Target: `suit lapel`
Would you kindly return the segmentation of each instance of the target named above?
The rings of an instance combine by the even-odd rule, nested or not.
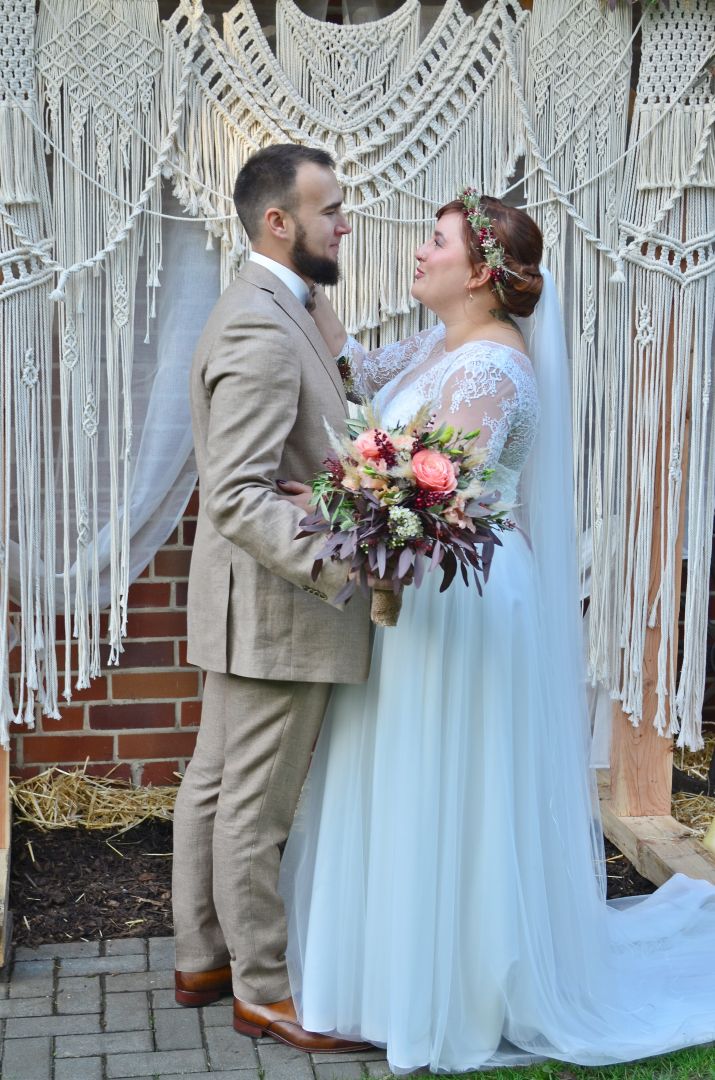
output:
[[[296,325],[303,333],[318,356],[339,395],[345,409],[347,410],[347,401],[342,380],[336,363],[329,350],[313,319],[287,286],[266,268],[259,264],[246,261],[239,274],[254,284],[272,293],[276,303],[280,308]]]

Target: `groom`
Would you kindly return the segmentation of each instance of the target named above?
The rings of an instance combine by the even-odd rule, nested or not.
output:
[[[252,245],[252,255],[216,304],[196,350],[191,378],[192,419],[200,486],[200,509],[190,571],[188,605],[188,660],[206,670],[201,723],[195,753],[179,790],[174,819],[173,905],[176,943],[176,1000],[183,1005],[202,1006],[234,990],[234,1028],[253,1037],[265,1034],[308,1052],[354,1050],[356,1044],[304,1031],[297,1022],[286,971],[286,919],[277,888],[280,854],[292,820],[333,682],[363,682],[369,666],[369,616],[366,602],[357,595],[343,611],[332,603],[348,577],[342,565],[328,562],[315,583],[310,572],[320,542],[296,539],[306,497],[281,494],[280,477],[308,479],[320,469],[327,450],[323,418],[341,427],[348,409],[338,368],[306,307],[313,285],[336,283],[340,240],[349,233],[331,157],[323,151],[292,145],[274,145],[255,154],[240,171],[233,194],[237,211]]]

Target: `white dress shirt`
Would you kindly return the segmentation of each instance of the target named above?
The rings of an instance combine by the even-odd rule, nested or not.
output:
[[[280,279],[304,307],[310,297],[310,289],[306,282],[296,273],[288,267],[260,253],[253,251],[249,257],[249,261],[253,261],[263,266]]]

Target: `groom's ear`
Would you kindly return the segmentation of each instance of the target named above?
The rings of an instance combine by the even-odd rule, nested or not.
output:
[[[264,229],[264,234],[268,237],[273,237],[282,241],[291,239],[290,217],[285,210],[275,207],[269,207],[264,213],[263,217]]]

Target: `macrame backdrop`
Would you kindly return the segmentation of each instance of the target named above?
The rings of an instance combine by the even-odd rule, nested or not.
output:
[[[2,612],[16,599],[23,668],[23,699],[9,707],[7,639],[0,639],[3,723],[18,712],[31,721],[35,695],[54,716],[57,702],[53,611],[63,609],[79,644],[79,687],[99,670],[99,608],[109,601],[111,659],[120,652],[128,585],[170,531],[193,484],[185,380],[193,342],[220,285],[228,283],[247,251],[230,199],[236,171],[253,151],[278,140],[325,147],[334,155],[353,227],[335,300],[349,328],[368,344],[410,334],[428,319],[409,299],[415,253],[438,207],[466,183],[526,203],[545,231],[546,257],[561,289],[573,359],[577,511],[585,542],[584,583],[591,595],[589,656],[593,677],[639,721],[643,695],[642,658],[647,625],[662,625],[657,728],[696,748],[704,679],[707,582],[715,486],[715,452],[710,387],[715,309],[715,148],[708,60],[715,51],[715,0],[672,0],[669,12],[647,11],[643,18],[640,80],[629,132],[627,110],[632,54],[631,8],[622,1],[610,12],[597,0],[535,0],[530,14],[514,0],[484,0],[473,19],[456,0],[439,5],[372,3],[376,18],[339,26],[324,23],[325,3],[276,0],[274,52],[249,0],[238,0],[217,28],[198,0],[181,0],[161,26],[155,0],[41,0],[33,55],[33,3],[0,0],[0,53],[12,61],[0,71],[0,304],[3,393]],[[689,567],[683,668],[677,695],[668,692],[674,673],[674,567],[683,483],[687,486]],[[661,589],[648,605],[657,440],[667,420],[669,428],[658,480],[662,489]],[[39,147],[42,133],[50,156],[53,196],[49,201]],[[50,347],[55,310],[58,343],[52,398]],[[58,492],[58,566],[52,532],[54,487]],[[177,202],[160,197],[160,174],[169,179]],[[56,305],[48,303],[48,276],[57,271]],[[359,6],[361,21],[371,4],[345,0],[346,13]],[[44,115],[33,106],[36,74]],[[685,471],[686,412],[690,410],[690,437]],[[72,693],[67,652],[63,693]],[[142,340],[156,308],[150,343]]]
[[[415,251],[436,208],[452,196],[466,178],[484,190],[504,189],[522,151],[513,86],[522,81],[524,11],[510,0],[488,0],[476,21],[465,15],[457,0],[448,0],[426,38],[416,48],[411,1],[386,21],[396,29],[395,47],[408,61],[400,68],[391,59],[380,24],[366,23],[344,28],[332,47],[323,22],[306,17],[291,0],[282,0],[276,9],[279,52],[286,53],[292,34],[300,35],[301,45],[287,63],[299,86],[310,85],[311,70],[327,69],[339,88],[330,98],[316,90],[310,99],[302,95],[270,49],[249,0],[241,0],[224,16],[223,41],[206,16],[202,16],[199,45],[192,64],[193,82],[177,147],[175,193],[188,209],[224,219],[212,229],[222,242],[222,281],[227,282],[245,251],[246,240],[225,198],[243,161],[258,148],[279,140],[325,147],[333,154],[356,230],[344,253],[343,274],[335,299],[351,333],[380,329],[392,339],[413,332],[422,318],[409,297]],[[185,67],[191,15],[199,5],[182,0],[166,26],[168,57],[174,56],[175,79]],[[361,43],[359,62],[343,67],[336,59],[358,39]],[[504,45],[507,29],[514,46],[510,71]]]
[[[50,716],[59,717],[54,642],[55,602],[54,555],[54,493],[52,423],[53,412],[50,301],[53,273],[43,262],[53,227],[43,149],[39,132],[34,69],[34,0],[2,0],[0,7],[0,54],[4,70],[0,90],[0,335],[0,468],[3,472],[0,499],[0,743],[7,745],[7,718],[16,715],[33,727],[36,699]],[[23,676],[14,708],[8,693],[9,641],[18,642]],[[11,626],[9,618],[11,568],[18,587],[13,598],[21,611]]]

